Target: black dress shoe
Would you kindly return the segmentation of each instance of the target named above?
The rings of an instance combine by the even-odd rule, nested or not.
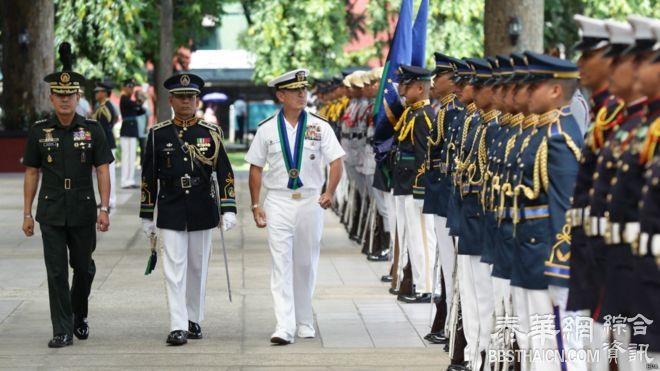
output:
[[[89,335],[89,326],[86,318],[80,321],[76,321],[74,325],[74,334],[78,339],[83,340],[87,339]]]
[[[389,261],[389,257],[387,253],[383,254],[371,254],[367,255],[367,260],[372,261]]]
[[[199,324],[191,321],[188,321],[189,325],[189,328],[187,336],[188,339],[202,339],[202,336],[203,337],[201,328]]]
[[[392,282],[393,279],[392,276],[388,275],[384,275],[382,276],[381,277],[381,282],[385,282],[387,283]]]
[[[395,295],[399,295],[399,290],[398,290],[394,288],[390,288],[388,291],[390,294]]]
[[[447,369],[447,371],[471,371],[471,368],[466,364],[461,364],[459,365],[450,365]]]
[[[73,339],[72,335],[66,334],[58,334],[60,335],[56,335],[49,341],[48,346],[50,348],[60,348],[74,344],[73,343]]]
[[[427,334],[424,338],[425,340],[429,340],[432,336],[436,335],[440,335],[440,334],[444,335],[444,331],[439,331],[441,332],[431,332]]]
[[[423,293],[425,294],[409,295],[399,295],[398,300],[407,303],[430,303],[431,301],[431,294],[429,293]]]
[[[169,344],[177,346],[178,345],[182,345],[187,343],[187,335],[186,331],[180,330],[176,330],[171,332],[170,333],[166,341]]]
[[[448,338],[443,335],[432,335],[428,340],[430,343],[435,344],[447,344],[448,342]]]

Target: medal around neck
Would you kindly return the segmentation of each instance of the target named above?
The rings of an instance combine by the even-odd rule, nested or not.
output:
[[[307,113],[303,110],[299,116],[296,130],[295,145],[294,143],[293,153],[291,153],[286,127],[283,110],[280,110],[277,120],[278,131],[283,157],[289,178],[287,187],[292,190],[296,190],[303,186],[303,184],[300,178],[300,171],[303,158],[303,153],[304,139],[307,127]]]

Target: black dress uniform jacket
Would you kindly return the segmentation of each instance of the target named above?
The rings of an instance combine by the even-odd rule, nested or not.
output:
[[[114,125],[118,120],[117,112],[112,104],[109,99],[102,104],[98,107],[94,114],[94,117],[99,123],[104,130],[105,135],[109,146],[112,150],[116,148],[116,141],[113,134],[112,130]]]
[[[573,195],[573,202],[567,218],[572,227],[571,232],[571,256],[570,260],[571,272],[569,282],[569,293],[567,309],[575,311],[585,309],[593,309],[597,302],[599,282],[604,279],[601,275],[593,249],[593,244],[588,243],[585,231],[585,226],[589,221],[587,212],[590,198],[589,193],[593,186],[593,176],[596,171],[598,157],[602,147],[621,122],[623,117],[624,102],[606,90],[594,94],[590,100],[592,122],[587,131],[586,139],[582,151],[575,189]],[[592,237],[598,239],[601,237]]]
[[[106,139],[103,128],[96,121],[88,120],[76,114],[70,126],[62,126],[56,116],[36,122],[30,129],[23,159],[23,165],[41,169],[43,175],[38,197],[36,222],[57,226],[82,226],[96,223],[97,213],[91,168],[110,163],[114,160]]]
[[[145,112],[144,108],[139,104],[135,101],[131,100],[127,95],[122,95],[120,99],[120,109],[122,117],[122,123],[120,131],[120,137],[133,137],[137,138],[139,133],[138,134],[137,116],[144,114]]]
[[[402,121],[397,134],[396,151],[392,180],[393,192],[394,196],[401,195],[412,195],[416,198],[423,199],[424,195],[424,188],[425,157],[427,153],[427,141],[432,123],[435,119],[434,113],[429,101],[425,100],[412,105],[402,116]]]
[[[157,226],[161,228],[182,231],[195,231],[215,228],[219,223],[218,204],[221,208],[221,212],[236,212],[234,177],[227,155],[220,140],[221,134],[219,127],[200,121],[184,128],[170,120],[158,124],[151,130],[148,137],[145,156],[142,165],[142,192],[140,218],[153,219],[155,206],[158,211]],[[212,191],[210,178],[213,170],[216,172],[219,185],[220,200],[216,200]],[[212,164],[196,163],[191,158],[201,156],[211,158]],[[181,145],[179,139],[183,142],[185,146]]]

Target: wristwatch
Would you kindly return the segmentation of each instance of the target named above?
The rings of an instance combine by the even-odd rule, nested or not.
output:
[[[100,207],[99,211],[100,209],[100,213],[101,212],[109,213],[109,208],[104,206],[103,206],[101,207]]]
[[[252,211],[253,211],[261,206],[259,204],[255,204],[251,206]]]

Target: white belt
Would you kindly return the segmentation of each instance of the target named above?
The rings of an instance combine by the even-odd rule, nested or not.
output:
[[[649,235],[648,233],[640,233],[640,239],[639,254],[643,256],[643,255],[647,255],[650,251],[656,257],[660,258],[660,234]]]
[[[607,217],[601,217],[591,216],[589,218],[590,224],[587,230],[589,236],[605,236],[607,229]]]
[[[607,244],[622,244],[620,243],[632,244],[639,240],[638,239],[640,232],[640,222],[618,223],[612,222],[607,224],[607,231],[605,235],[605,239]]]
[[[571,209],[567,210],[567,217],[572,228],[573,227],[578,227],[583,225],[584,221],[584,215],[585,209],[579,208],[573,208],[575,209]]]
[[[297,190],[283,189],[272,189],[268,190],[266,195],[272,194],[273,195],[290,198],[291,199],[299,199],[311,197],[315,196],[318,197],[321,193],[319,189],[313,189],[309,188],[309,189],[302,188]]]

